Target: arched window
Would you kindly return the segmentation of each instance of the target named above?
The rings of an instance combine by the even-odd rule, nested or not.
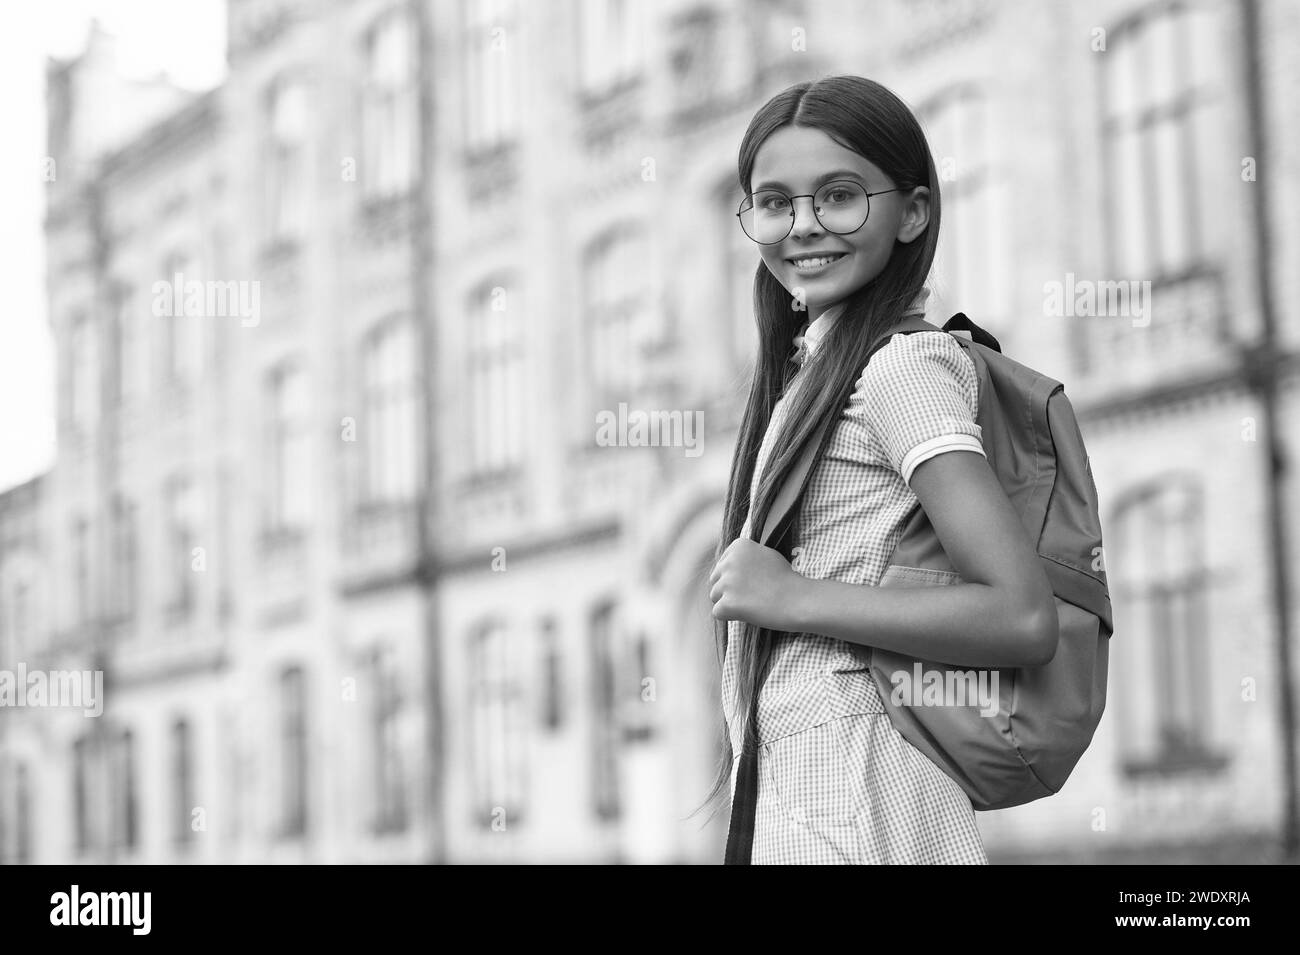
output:
[[[608,230],[588,246],[584,256],[583,297],[586,331],[584,335],[586,370],[597,408],[615,409],[620,401],[629,401],[643,380],[644,372],[641,348],[652,293],[647,283],[648,250],[644,233],[638,226],[625,225]]]
[[[1107,31],[1105,54],[1096,56],[1099,154],[1101,173],[1099,202],[1105,229],[1102,267],[1108,281],[1149,281],[1147,326],[1135,335],[1130,321],[1086,321],[1073,324],[1074,356],[1081,370],[1113,375],[1116,366],[1176,360],[1187,347],[1201,348],[1227,308],[1221,272],[1220,229],[1205,200],[1223,169],[1240,161],[1219,131],[1230,123],[1223,64],[1232,58],[1222,56],[1223,11],[1210,4],[1167,1],[1142,4]]]
[[[207,304],[206,285],[190,283],[205,283],[204,268],[197,255],[189,250],[172,252],[165,260],[161,282],[167,289],[155,289],[151,299],[151,319],[159,324],[163,352],[161,366],[165,384],[172,387],[188,387],[199,377],[203,364],[203,337],[211,318],[206,312]],[[194,297],[188,293],[191,289],[198,291]]]
[[[367,198],[381,198],[404,193],[414,180],[418,126],[415,39],[408,12],[398,7],[384,15],[365,36],[365,85],[363,91],[363,155],[361,181]]]
[[[266,385],[269,413],[267,422],[268,482],[266,498],[266,530],[279,534],[301,532],[306,526],[310,517],[311,455],[310,400],[306,370],[297,361],[285,361],[270,372]]]
[[[379,324],[364,340],[362,362],[363,414],[359,436],[363,451],[364,468],[362,472],[361,497],[366,506],[413,501],[418,491],[420,478],[420,418],[421,400],[419,339],[408,316],[396,316]]]
[[[524,54],[520,38],[516,34],[517,0],[470,0],[462,5],[467,31],[465,42],[467,73],[464,85],[465,144],[472,152],[486,152],[511,141],[518,135],[519,119],[518,61]]]
[[[509,279],[503,276],[480,283],[471,294],[467,311],[469,315],[467,368],[469,406],[468,443],[472,473],[482,475],[508,473],[520,465],[524,459],[525,329],[522,295]]]
[[[266,207],[268,239],[273,242],[290,241],[300,236],[304,230],[307,204],[307,179],[309,151],[308,131],[309,121],[309,98],[305,82],[299,78],[281,77],[269,89],[266,97],[267,165],[267,202]]]
[[[936,271],[941,281],[938,291],[946,312],[964,310],[988,323],[1004,317],[1010,306],[1005,293],[1010,283],[1008,217],[1010,199],[995,150],[999,139],[992,106],[982,87],[964,83],[947,88],[917,109],[925,128],[939,177],[942,213]]]
[[[1111,524],[1108,568],[1117,619],[1122,621],[1127,637],[1117,649],[1123,682],[1117,685],[1120,697],[1118,709],[1123,766],[1128,773],[1198,767],[1220,762],[1210,749],[1210,666],[1208,636],[1211,575],[1207,563],[1203,491],[1199,481],[1192,475],[1169,475],[1139,486],[1121,499]]]
[[[1216,124],[1205,113],[1213,101],[1218,61],[1215,14],[1196,3],[1168,2],[1144,5],[1143,10],[1108,30],[1106,55],[1095,58],[1100,74],[1101,139],[1109,178],[1105,197],[1111,228],[1108,273],[1117,277],[1124,273],[1168,279],[1187,271],[1204,259],[1209,221],[1198,212],[1204,207],[1198,182],[1198,163],[1204,162]]]
[[[593,95],[598,95],[637,76],[643,67],[647,36],[643,4],[635,0],[585,0],[579,6],[579,59],[580,81],[584,90]]]

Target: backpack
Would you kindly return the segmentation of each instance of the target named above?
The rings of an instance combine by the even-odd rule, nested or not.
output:
[[[895,700],[892,673],[937,672],[947,684],[947,671],[966,673],[987,669],[941,664],[871,647],[870,670],[884,705],[897,731],[959,784],[977,811],[1017,806],[1059,791],[1092,739],[1105,705],[1109,641],[1114,626],[1102,555],[1098,497],[1083,439],[1062,384],[1003,355],[997,339],[959,312],[940,328],[919,318],[906,319],[888,330],[872,347],[872,355],[896,333],[968,330],[971,340],[955,335],[972,360],[979,380],[978,424],[986,457],[1035,546],[1055,595],[1060,635],[1056,656],[1044,666],[997,669],[998,712],[985,717],[976,706],[909,705]],[[961,582],[919,503],[909,517],[878,587],[939,586]],[[796,506],[837,417],[832,415],[808,444],[775,498],[759,541],[778,548],[795,517]],[[757,791],[756,757],[746,745],[738,774],[727,853],[729,865],[747,862]]]

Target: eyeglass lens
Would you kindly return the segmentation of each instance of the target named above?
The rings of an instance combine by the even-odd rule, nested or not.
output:
[[[857,183],[847,180],[838,180],[824,184],[813,196],[813,205],[815,217],[827,231],[837,234],[850,234],[865,224],[869,211],[869,198],[865,189]],[[762,244],[772,244],[785,238],[791,231],[796,218],[792,199],[782,192],[775,190],[763,190],[746,197],[741,203],[739,218],[743,229],[752,240]]]

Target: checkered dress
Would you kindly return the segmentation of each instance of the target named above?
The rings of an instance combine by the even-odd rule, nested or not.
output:
[[[970,800],[956,782],[896,732],[867,669],[869,650],[846,641],[808,633],[777,636],[771,669],[758,700],[759,781],[751,864],[987,864]],[[876,586],[917,500],[907,483],[916,466],[933,455],[962,448],[984,454],[977,423],[977,376],[968,355],[947,332],[894,335],[865,368],[803,495],[792,529],[793,567],[807,577]],[[735,756],[732,773],[733,796],[744,726],[736,716],[736,657],[728,651],[722,673],[723,706]],[[779,423],[803,375],[800,370],[775,408],[755,465],[752,499]],[[810,355],[824,326],[838,315],[829,311],[806,330],[805,346]],[[736,646],[742,624],[731,621],[728,646]]]

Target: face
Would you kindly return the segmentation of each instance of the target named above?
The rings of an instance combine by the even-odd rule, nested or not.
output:
[[[928,188],[918,187],[911,190],[871,196],[868,219],[857,231],[843,236],[826,230],[813,213],[812,199],[794,199],[794,221],[789,235],[779,243],[759,246],[766,267],[791,294],[805,303],[813,317],[856,291],[884,271],[896,241],[911,242],[923,232],[928,221]],[[752,173],[751,191],[776,188],[789,196],[810,196],[828,179],[854,179],[870,193],[895,189],[897,184],[864,156],[839,144],[821,129],[786,125],[769,136],[758,151]],[[796,259],[820,254],[833,259],[829,264],[811,267],[796,266]]]

